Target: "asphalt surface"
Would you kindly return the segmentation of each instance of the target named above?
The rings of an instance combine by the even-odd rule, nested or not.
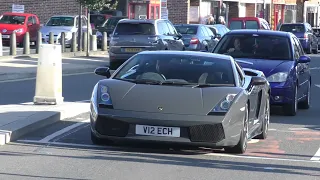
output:
[[[10,47],[8,46],[3,46],[3,56],[8,56],[10,53]],[[17,55],[23,55],[23,48],[21,47],[17,47],[16,49],[17,51]],[[30,54],[35,54],[36,52],[36,47],[33,45],[31,45],[30,48]],[[66,52],[70,52],[71,50],[70,48],[66,48]]]
[[[312,55],[311,69],[312,75],[311,106],[310,110],[300,110],[295,117],[284,116],[276,109],[272,109],[271,121],[268,138],[264,140],[254,140],[250,141],[247,152],[242,155],[227,154],[220,150],[198,148],[192,149],[183,147],[179,148],[161,145],[147,144],[116,144],[112,146],[97,146],[92,144],[90,140],[90,127],[88,123],[89,114],[86,113],[55,124],[27,135],[15,142],[0,148],[0,162],[6,162],[0,164],[0,179],[100,179],[123,180],[127,179],[136,180],[180,179],[187,180],[217,179],[244,180],[252,179],[281,180],[285,179],[298,180],[305,179],[320,180],[320,123],[319,119],[320,103],[320,55]],[[64,96],[72,100],[86,100],[90,96],[92,87],[100,77],[93,75],[77,75],[64,78]],[[33,92],[30,85],[34,81],[14,83],[0,83],[0,85],[10,85],[5,91],[11,93],[5,101],[10,102],[10,98],[16,99],[15,102],[22,102],[21,98],[26,95],[17,95],[24,92]],[[0,88],[0,94],[6,92]],[[32,100],[33,94],[28,93]],[[24,101],[29,102],[28,98]]]

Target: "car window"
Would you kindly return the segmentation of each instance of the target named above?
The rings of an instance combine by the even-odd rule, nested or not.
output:
[[[306,32],[305,26],[301,24],[282,24],[280,28],[280,31],[291,32],[295,33],[300,32]]]
[[[242,29],[242,26],[243,22],[241,21],[232,21],[230,24],[229,29],[231,30],[238,29]]]
[[[207,27],[205,26],[203,27],[206,32],[207,32],[208,36],[214,36],[213,32]]]
[[[28,19],[27,23],[29,23],[33,24],[33,20],[32,16],[29,16]]]
[[[300,56],[299,49],[297,44],[294,40],[293,42],[294,52],[294,59],[298,60]]]
[[[244,76],[243,72],[240,67],[237,63],[236,61],[235,63],[236,69],[238,74],[239,82],[240,85],[243,85],[244,81]]]
[[[100,26],[106,21],[106,16],[99,14],[90,14],[90,22],[92,25],[93,23],[95,27]]]
[[[158,31],[160,35],[169,35],[170,33],[169,28],[166,24],[165,22],[161,21],[160,20],[157,24]]]
[[[177,31],[181,34],[187,34],[194,35],[198,33],[198,26],[184,26],[176,25],[175,27]]]
[[[209,26],[210,31],[215,35],[217,34],[216,28],[210,27]]]
[[[114,35],[155,35],[155,29],[153,24],[151,23],[133,23],[127,22],[129,23],[118,23],[118,24],[114,32]]]
[[[60,17],[51,17],[46,24],[46,26],[74,26],[74,17],[62,17],[58,16]]]
[[[172,24],[168,22],[164,23],[168,26],[169,31],[169,35],[171,35],[176,36],[177,34],[177,33],[173,25],[170,25]]]
[[[201,29],[203,36],[204,36],[208,37],[209,35],[205,28],[202,26]]]
[[[248,20],[246,21],[245,22],[245,29],[259,29],[259,26],[257,21],[252,20]]]
[[[33,24],[37,24],[37,18],[34,16],[32,16],[32,18]]]
[[[0,24],[18,24],[23,25],[25,24],[26,16],[9,15],[8,15],[4,15],[0,16]]]
[[[304,51],[299,40],[295,37],[293,37],[293,40],[297,45],[299,52],[300,56],[303,55],[304,55]]]
[[[292,60],[291,50],[290,45],[290,40],[286,37],[272,35],[244,34],[229,34],[224,36],[217,45],[218,46],[214,49],[214,53],[225,54],[229,55],[235,58],[251,58],[264,59],[285,60]]]
[[[115,28],[117,24],[122,18],[111,18],[107,20],[106,21],[106,22],[101,26],[106,28],[109,29],[114,29]]]
[[[224,86],[224,85],[231,86],[235,86],[233,71],[231,61],[227,60],[220,60],[215,58],[205,57],[207,56],[202,57],[190,55],[185,55],[159,54],[155,55],[151,54],[138,54],[128,61],[117,73],[114,78],[118,79],[129,80],[134,80],[143,79],[159,81],[183,83],[187,85],[202,84],[214,84]],[[163,77],[165,77],[165,81]]]

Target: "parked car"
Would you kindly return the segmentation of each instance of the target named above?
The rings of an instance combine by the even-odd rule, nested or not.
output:
[[[109,48],[110,67],[114,69],[116,68],[132,56],[139,52],[143,51],[158,50],[185,50],[185,48],[182,39],[181,41],[182,35],[177,32],[175,28],[169,20],[165,20],[159,19],[155,20],[151,19],[138,20],[134,19],[121,19],[118,23],[111,37]]]
[[[312,28],[315,36],[317,37],[318,41],[318,51],[320,48],[320,43],[319,45],[320,39],[320,27],[314,27]]]
[[[239,17],[235,18],[231,18],[229,22],[228,28],[231,30],[240,29],[264,29],[269,30],[271,29],[268,22],[265,19],[256,17]]]
[[[218,40],[220,40],[222,36],[223,36],[228,32],[230,31],[225,25],[221,24],[215,24],[213,25],[206,25],[215,35]]]
[[[118,22],[122,19],[126,19],[129,17],[123,16],[113,16],[109,18],[97,29],[97,34],[96,32],[97,37],[97,41],[98,45],[101,45],[102,41],[102,37],[103,35],[102,33],[106,32],[108,37],[107,40],[108,46],[110,41],[110,36],[113,32]]]
[[[286,32],[266,30],[233,30],[228,33],[222,38],[214,49],[212,53],[224,54],[232,56],[244,68],[249,68],[256,69],[264,73],[271,86],[271,92],[270,101],[272,105],[279,106],[283,108],[285,114],[293,116],[297,113],[298,106],[303,109],[308,109],[310,105],[311,76],[309,67],[310,57],[306,56],[298,39],[294,34]],[[259,89],[254,89],[251,93],[260,93]]]
[[[78,22],[79,20],[78,15],[59,15],[55,16],[52,16],[40,30],[42,34],[42,42],[45,43],[49,43],[49,34],[51,31],[54,35],[54,43],[60,43],[61,33],[64,32],[65,34],[65,42],[66,46],[71,46],[72,38],[72,33],[74,32],[78,32],[79,25]],[[82,16],[81,18],[82,32],[86,32],[87,30],[87,20],[86,16]],[[92,32],[91,26],[89,26],[89,33],[91,36]]]
[[[16,41],[18,45],[19,46],[23,46],[24,41],[24,37],[27,31],[28,33],[29,31],[30,38],[30,42],[36,42],[37,40],[37,34],[40,28],[40,22],[38,16],[34,14],[24,13],[14,13],[9,12],[2,14],[0,18],[0,32],[2,33],[2,37],[3,43],[9,43],[10,41],[10,36],[14,31],[16,34]]]
[[[287,24],[282,24],[280,27],[280,31],[290,32],[294,34],[298,38],[302,45],[302,46],[306,53],[310,54],[312,53],[317,54],[318,52],[318,39],[314,33],[314,32],[310,24],[306,23],[285,23]]]
[[[204,25],[200,24],[181,24],[179,25],[174,25],[178,33],[182,34],[182,39],[185,46],[186,50],[197,51],[202,51],[200,50],[208,51],[212,51],[215,45],[217,44],[218,40],[215,39],[215,35],[213,33],[209,28]]]
[[[189,51],[145,51],[135,55],[126,61],[112,76],[108,67],[97,68],[94,73],[106,77],[94,86],[90,103],[91,140],[95,144],[111,144],[115,141],[133,141],[138,140],[148,142],[168,143],[192,146],[211,147],[222,147],[227,152],[244,154],[251,138],[266,139],[270,120],[269,95],[270,86],[262,72],[248,69],[249,75],[229,56]],[[252,88],[259,89],[262,93],[252,93]]]

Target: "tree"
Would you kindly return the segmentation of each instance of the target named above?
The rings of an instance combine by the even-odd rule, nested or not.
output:
[[[84,6],[88,8],[93,10],[94,9],[99,10],[103,8],[114,9],[116,8],[117,2],[119,0],[76,0]]]

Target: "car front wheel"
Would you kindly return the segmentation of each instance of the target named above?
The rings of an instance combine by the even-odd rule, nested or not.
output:
[[[298,92],[297,86],[295,86],[293,99],[292,102],[292,103],[284,105],[283,108],[284,114],[288,116],[295,116],[297,112],[298,100],[297,94]]]

